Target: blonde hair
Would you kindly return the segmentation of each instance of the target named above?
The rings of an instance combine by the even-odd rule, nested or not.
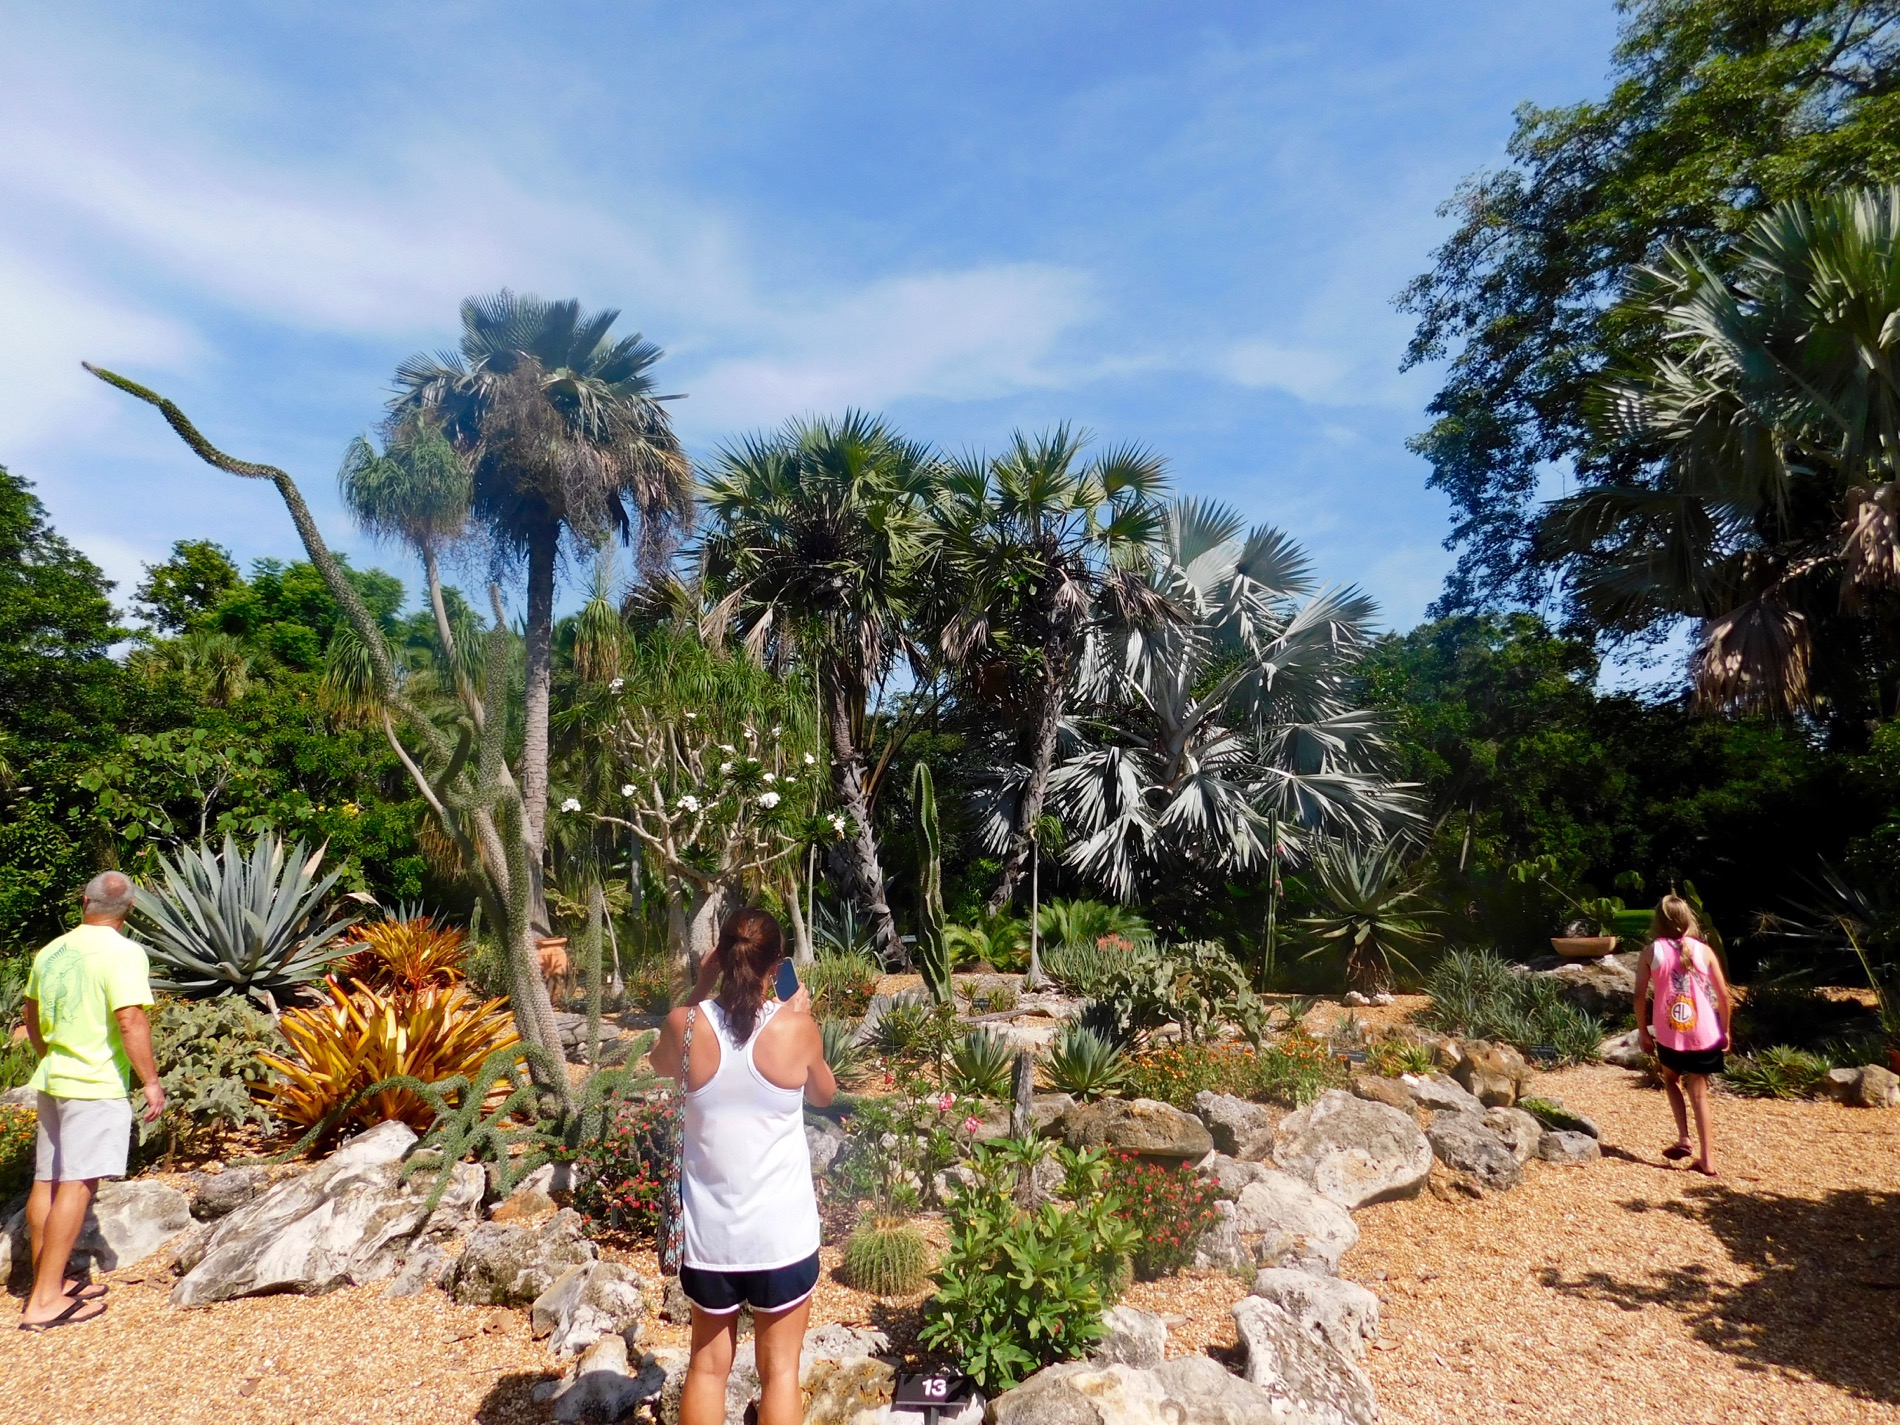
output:
[[[1699,937],[1700,929],[1696,915],[1688,902],[1674,894],[1669,894],[1660,901],[1652,917],[1650,932],[1650,940],[1681,939],[1693,936]]]

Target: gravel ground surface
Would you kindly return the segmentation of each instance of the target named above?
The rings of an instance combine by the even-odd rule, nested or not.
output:
[[[1368,1360],[1388,1423],[1451,1422],[1900,1422],[1900,1113],[1717,1098],[1725,1177],[1715,1183],[1665,1165],[1658,1154],[1672,1136],[1664,1100],[1630,1073],[1596,1066],[1540,1076],[1537,1088],[1598,1119],[1608,1151],[1602,1164],[1570,1170],[1532,1163],[1520,1190],[1478,1201],[1434,1194],[1361,1212],[1362,1241],[1342,1270],[1382,1296],[1385,1335]],[[237,1425],[544,1421],[527,1391],[560,1368],[527,1334],[525,1313],[453,1306],[441,1293],[388,1302],[377,1285],[317,1299],[278,1296],[177,1312],[165,1300],[172,1279],[151,1263],[112,1275],[111,1309],[99,1323],[40,1336],[14,1335],[0,1358],[0,1422],[226,1422]],[[1174,1317],[1171,1352],[1232,1351],[1230,1306],[1247,1288],[1233,1277],[1207,1272],[1132,1288],[1130,1303]],[[830,1248],[813,1318],[886,1328],[901,1350],[915,1334],[918,1300],[877,1302],[836,1283]],[[648,1343],[681,1344],[685,1330],[651,1319]],[[607,1252],[651,1274],[651,1253]]]

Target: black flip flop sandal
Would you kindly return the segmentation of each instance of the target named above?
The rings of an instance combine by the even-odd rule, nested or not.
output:
[[[76,1300],[63,1311],[48,1321],[36,1323],[22,1322],[17,1329],[22,1331],[38,1333],[62,1327],[91,1321],[104,1314],[106,1309],[102,1303],[98,1310],[86,1316],[80,1317],[76,1314],[91,1302]]]
[[[1679,1161],[1690,1158],[1693,1154],[1691,1149],[1685,1148],[1679,1145],[1673,1145],[1663,1151],[1662,1156],[1668,1161]]]

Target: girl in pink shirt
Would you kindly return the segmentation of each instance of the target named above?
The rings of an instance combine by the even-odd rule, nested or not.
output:
[[[1708,1099],[1709,1076],[1723,1071],[1732,1006],[1729,988],[1719,960],[1712,949],[1698,938],[1699,926],[1687,902],[1671,894],[1660,902],[1651,923],[1651,942],[1639,961],[1636,974],[1635,1009],[1641,1048],[1656,1055],[1678,1130],[1678,1140],[1663,1155],[1674,1162],[1691,1157],[1687,1111],[1692,1105],[1701,1152],[1694,1166],[1707,1176],[1716,1176]]]

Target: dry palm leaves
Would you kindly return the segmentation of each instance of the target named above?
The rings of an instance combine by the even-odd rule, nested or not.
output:
[[[1769,594],[1740,605],[1706,624],[1702,644],[1694,659],[1696,705],[1706,711],[1786,713],[1808,705],[1812,641],[1806,617]]]
[[[1842,526],[1844,570],[1843,601],[1850,607],[1859,607],[1870,593],[1882,589],[1900,588],[1900,482],[1891,481],[1874,488],[1856,484],[1848,491],[1844,503],[1846,516]]]

